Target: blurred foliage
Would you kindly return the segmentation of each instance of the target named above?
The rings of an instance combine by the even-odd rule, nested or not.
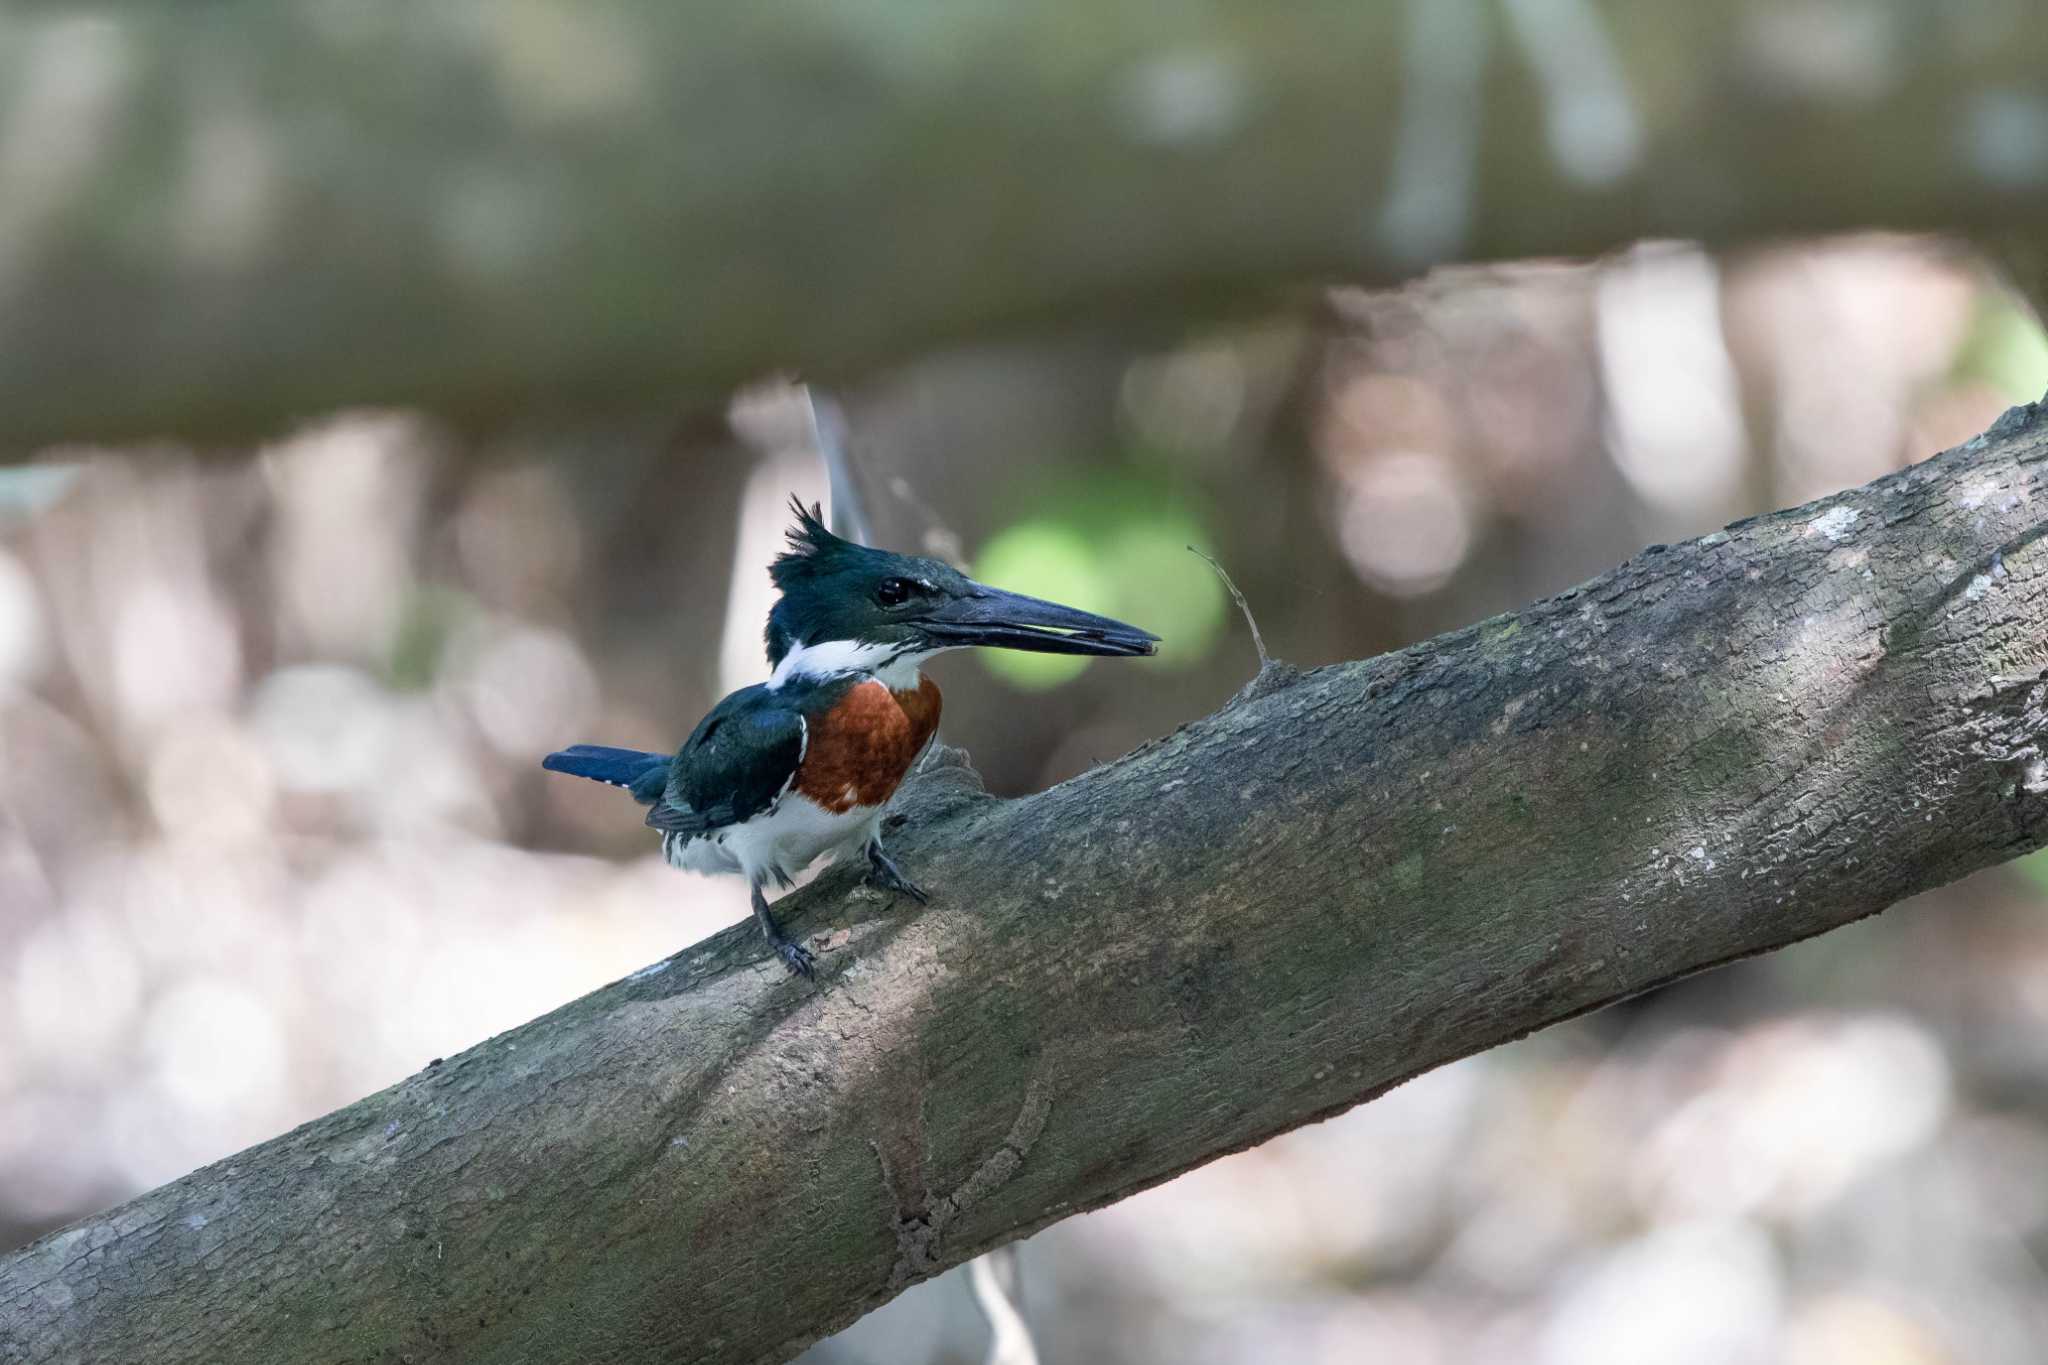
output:
[[[2048,393],[2048,333],[2024,305],[2001,289],[1984,290],[1969,334],[1957,358],[1957,377],[1985,381],[2012,403],[2031,402]]]
[[[1091,546],[1078,530],[1048,518],[1019,522],[988,540],[975,559],[972,576],[989,584],[1054,600],[1085,610],[1114,615],[1118,596]],[[985,650],[978,657],[988,670],[1016,687],[1034,690],[1056,686],[1078,677],[1092,662],[1084,657]]]
[[[2048,850],[2041,850],[2015,860],[2007,866],[2024,881],[2041,898],[2044,909],[2048,909]]]
[[[0,476],[0,1236],[15,1241],[334,1107],[747,914],[743,888],[667,870],[619,793],[541,774],[537,755],[571,741],[673,746],[725,687],[758,677],[766,563],[815,461],[783,441],[622,425],[501,439],[449,433],[412,416],[360,412],[310,426],[242,460],[63,448]],[[1305,664],[1373,655],[1559,591],[1642,548],[1871,478],[1974,435],[2041,378],[2041,338],[1955,253],[1892,237],[1721,256],[1680,245],[1613,261],[1442,272],[1396,293],[1335,292],[1321,312],[1198,336],[1063,335],[933,357],[843,393],[882,543],[957,557],[990,582],[1126,617],[1165,636],[1160,659],[1093,668],[1045,655],[939,660],[947,729],[1001,794],[1042,788],[1215,709],[1251,670],[1222,586],[1186,544],[1213,551],[1247,594],[1274,654]],[[1851,930],[1698,978],[1441,1072],[1350,1113],[1034,1240],[1026,1299],[1049,1359],[1234,1365],[1264,1360],[1706,1365],[1751,1358],[1800,1365],[2035,1365],[2048,1330],[2048,869],[2041,854]],[[906,1364],[979,1357],[964,1294],[950,1278],[920,1288],[815,1356]],[[1631,1332],[1643,1321],[1682,1323],[1653,1353]],[[720,680],[728,625],[737,674]]]
[[[1133,666],[999,652],[942,664],[948,727],[1000,793],[1054,782],[1215,707],[1248,673],[1216,576],[1183,546],[1211,548],[1247,593],[1276,654],[1308,663],[1375,654],[1558,591],[1641,548],[1857,483],[1959,441],[2048,385],[2041,328],[1954,255],[1891,237],[1710,253],[1678,242],[1592,264],[1456,269],[1176,345],[1129,334],[1046,335],[873,374],[877,358],[1050,316],[1245,317],[1306,279],[1406,279],[1429,258],[1511,259],[1706,231],[1723,244],[1877,220],[2038,234],[2048,216],[2042,22],[2024,0],[1791,0],[1187,6],[420,4],[235,0],[215,7],[19,5],[0,22],[0,427],[12,441],[113,431],[253,439],[342,402],[425,403],[468,435],[428,440],[411,420],[363,412],[206,465],[169,443],[112,457],[69,446],[0,473],[0,1242],[17,1241],[329,1109],[748,913],[736,887],[671,874],[617,792],[541,779],[536,755],[576,739],[668,746],[713,702],[730,585],[761,584],[787,482],[748,505],[749,464],[721,430],[619,438],[616,423],[778,367],[871,377],[847,402],[900,545],[974,546],[977,577],[1137,621],[1164,636],[1160,659]],[[1035,1240],[1027,1296],[1050,1360],[1545,1365],[2038,1365],[2048,1316],[2048,853],[1848,931],[1694,980],[1458,1066]],[[946,1280],[924,1286],[817,1352],[820,1361],[976,1359],[975,1324]],[[551,401],[586,413],[583,432],[512,440],[504,425]],[[747,667],[759,665],[759,615],[736,623]]]
[[[1210,539],[1197,515],[1174,502],[1163,487],[1112,466],[1100,472],[1062,480],[1035,500],[1045,510],[1011,523],[984,542],[973,563],[973,576],[985,582],[1132,621],[1160,636],[1159,664],[1182,668],[1209,655],[1223,622],[1226,594],[1217,579],[1188,548]],[[979,657],[990,673],[1023,690],[1043,690],[1070,681],[1089,669],[1092,659],[983,650]]]
[[[414,692],[429,687],[441,670],[445,654],[463,619],[475,617],[476,603],[465,594],[445,587],[427,586],[408,594],[403,602],[391,651],[388,671],[393,687]]]

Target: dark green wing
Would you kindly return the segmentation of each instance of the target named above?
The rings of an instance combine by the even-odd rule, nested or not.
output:
[[[703,719],[670,764],[666,786],[647,814],[647,824],[665,832],[689,835],[706,833],[745,821],[773,807],[792,783],[805,748],[806,724],[792,696],[784,696],[757,684],[729,695]]]

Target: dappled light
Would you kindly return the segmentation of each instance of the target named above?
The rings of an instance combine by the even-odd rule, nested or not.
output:
[[[285,1211],[196,1195],[135,1237],[98,1223],[16,1299],[67,1331],[134,1287],[169,1322],[204,1298],[113,1259],[119,1240],[187,1250],[247,1342],[277,1330],[322,1359],[505,1358],[621,1334],[591,1355],[922,1365],[983,1359],[996,1315],[948,1267],[1028,1227],[1014,1307],[1039,1360],[1107,1365],[2039,1365],[2048,1339],[2048,861],[2038,803],[2048,785],[2036,529],[2001,541],[2041,493],[2040,434],[1978,434],[2047,391],[2048,26],[2022,1],[1388,0],[1356,6],[654,5],[635,0],[86,7],[60,1],[0,13],[0,1254],[286,1133]],[[796,502],[838,531],[1117,623],[913,616],[929,563],[864,580],[777,683],[862,702],[740,736],[691,810],[665,761],[723,696],[771,677],[764,631]],[[752,936],[677,955],[752,914],[745,884],[672,869],[648,815],[712,863],[754,815],[845,809],[877,886],[792,866],[789,973]],[[279,1226],[355,1239],[317,1274],[270,1277]],[[338,1306],[374,1282],[400,1326]],[[1898,914],[1851,921],[1974,868]]]
[[[763,390],[734,405],[730,434],[560,461],[546,430],[473,438],[401,412],[326,418],[238,460],[66,450],[0,477],[1,886],[0,1209],[15,1240],[263,1138],[648,963],[745,913],[741,889],[665,870],[617,792],[539,781],[538,755],[573,739],[672,747],[718,691],[764,677],[761,630],[790,497],[826,498],[808,429]],[[1059,782],[1209,709],[1249,677],[1253,654],[1204,549],[1239,580],[1275,654],[1306,665],[1371,653],[1565,587],[1655,533],[1699,534],[1736,515],[1866,478],[1967,434],[2048,372],[2041,331],[1963,257],[1916,242],[1862,240],[1726,257],[1662,245],[1602,263],[1449,274],[1393,294],[1338,293],[1322,331],[1253,326],[1132,353],[1085,339],[914,364],[848,397],[863,483],[882,542],[952,560],[991,583],[1140,622],[1164,637],[1157,660],[1111,669],[1077,657],[1005,653],[933,664],[947,693],[946,730],[1003,793]],[[1372,1104],[1047,1233],[1025,1250],[1039,1334],[1051,1358],[1637,1361],[1648,1348],[1614,1305],[1651,1303],[1695,1327],[1700,1362],[1773,1349],[1796,1361],[1986,1359],[2039,1325],[2040,1275],[1984,1276],[1938,1301],[1910,1289],[1917,1267],[1983,1258],[1982,1238],[2038,1239],[2048,1122],[1994,1098],[2043,1080],[2032,1037],[2048,1018],[2039,856],[1912,920],[1885,920],[1424,1078]],[[891,1359],[877,1342],[961,1333],[942,1280],[817,1349],[820,1362]],[[1879,1257],[1866,1250],[1898,1218],[1914,1219],[1918,1249]]]

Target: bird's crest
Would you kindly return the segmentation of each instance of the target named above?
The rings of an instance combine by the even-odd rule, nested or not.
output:
[[[778,589],[787,589],[791,584],[815,576],[846,551],[859,550],[859,546],[836,535],[825,526],[821,505],[815,504],[808,507],[793,494],[789,505],[796,522],[786,533],[788,548],[770,564],[770,574]]]

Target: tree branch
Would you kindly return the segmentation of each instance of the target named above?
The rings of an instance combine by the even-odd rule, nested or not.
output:
[[[591,411],[709,400],[777,368],[829,380],[954,338],[1082,310],[1160,310],[1176,321],[1271,305],[1273,290],[1311,279],[1398,281],[1439,260],[1597,253],[1648,235],[1731,241],[1866,227],[1973,230],[2048,242],[2037,89],[2048,33],[2023,7],[1907,0],[1861,5],[1762,6],[1730,0],[1388,0],[1307,6],[1068,0],[1025,6],[791,6],[618,0],[447,7],[396,0],[249,0],[112,7],[51,0],[0,21],[0,446],[130,436],[245,437],[342,404],[420,404],[452,419],[488,422],[544,404]]]
[[[1828,930],[2048,840],[2047,419],[2029,406],[1960,449],[1841,496],[1642,556],[1559,597],[1397,654],[1305,673],[1068,783],[1023,800],[991,800],[965,765],[943,762],[914,786],[899,853],[938,894],[927,911],[889,903],[834,873],[798,895],[791,923],[821,948],[821,982],[791,980],[742,925],[346,1108],[0,1260],[0,1361],[762,1361],[783,1359],[916,1281],[995,1245],[1367,1099],[1419,1072],[1687,974]]]

